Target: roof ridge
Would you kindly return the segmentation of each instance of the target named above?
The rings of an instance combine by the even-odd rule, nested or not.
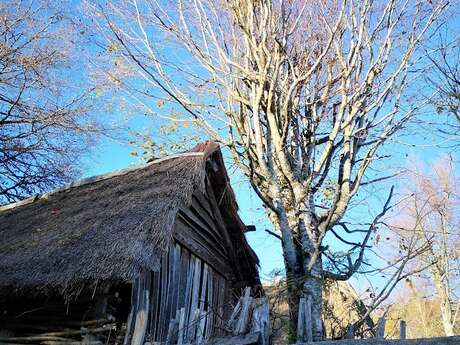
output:
[[[20,206],[32,203],[38,200],[46,199],[55,194],[78,187],[94,183],[114,177],[121,176],[134,171],[144,169],[152,165],[166,161],[171,159],[197,156],[195,157],[205,156],[207,152],[186,152],[175,154],[154,160],[146,164],[138,165],[116,170],[106,173],[92,176],[71,182],[49,192],[42,194],[37,194],[16,202],[0,206],[0,212],[16,208]]]

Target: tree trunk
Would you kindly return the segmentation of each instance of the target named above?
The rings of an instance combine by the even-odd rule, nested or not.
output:
[[[323,299],[323,280],[321,276],[317,276],[314,274],[305,279],[303,286],[304,294],[312,296],[312,308],[311,312],[312,318],[312,323],[313,341],[319,341],[323,340],[322,313]],[[319,258],[315,264],[312,271],[322,271],[322,260]]]
[[[285,262],[290,324],[289,331],[289,337],[291,342],[295,342],[297,325],[299,300],[302,295],[306,296],[309,295],[312,299],[312,311],[311,309],[313,341],[318,341],[323,339],[322,315],[322,298],[323,292],[322,263],[321,256],[314,264],[310,272],[307,272],[308,263],[315,249],[314,240],[317,230],[316,226],[314,222],[306,222],[307,215],[303,214],[300,217],[298,214],[294,216],[285,217],[278,215],[276,223],[281,234],[291,234],[294,238],[294,246],[289,246],[285,237],[286,236],[282,236],[283,252]]]
[[[432,272],[433,279],[440,301],[440,310],[444,331],[446,336],[451,336],[455,335],[454,332],[453,318],[452,307],[450,299],[450,292],[448,278],[446,277],[447,273],[445,272],[440,272],[435,269]]]

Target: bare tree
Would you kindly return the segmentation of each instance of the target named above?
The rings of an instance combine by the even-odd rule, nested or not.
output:
[[[346,280],[359,270],[364,260],[369,241],[390,206],[391,192],[381,212],[370,219],[364,230],[350,228],[343,220],[351,201],[363,187],[392,177],[370,173],[369,168],[388,156],[379,152],[382,146],[411,120],[423,103],[406,100],[408,86],[419,78],[419,47],[434,24],[438,22],[447,2],[390,0],[386,2],[331,0],[318,1],[246,0],[219,1],[209,0],[148,1],[133,0],[87,6],[94,14],[94,22],[106,40],[107,53],[113,54],[117,66],[103,69],[150,113],[165,117],[166,111],[156,112],[155,103],[160,102],[177,114],[172,120],[190,122],[226,147],[261,199],[268,215],[282,241],[287,278],[291,322],[295,325],[299,296],[304,293],[313,296],[314,339],[322,339],[321,319],[323,279]],[[327,233],[351,248],[344,254],[333,253],[322,243]],[[357,234],[362,236],[360,241],[353,241]]]
[[[441,33],[437,35],[436,46],[427,51],[427,55],[434,67],[432,73],[427,74],[426,79],[429,86],[436,90],[437,96],[433,99],[432,103],[437,113],[442,116],[440,131],[441,136],[447,139],[452,138],[454,142],[454,146],[458,146],[457,141],[460,130],[460,36],[459,32],[453,32],[448,31],[447,33]]]
[[[426,276],[433,286],[440,301],[440,312],[445,335],[450,336],[455,334],[454,330],[459,316],[460,308],[459,298],[457,294],[460,282],[460,236],[459,228],[460,222],[459,214],[460,198],[458,186],[458,179],[455,174],[455,168],[451,159],[443,159],[435,165],[431,174],[424,174],[419,171],[413,172],[410,177],[415,184],[407,191],[411,196],[403,206],[402,212],[399,221],[394,222],[391,226],[401,237],[404,243],[415,242],[428,244],[428,249],[416,258],[420,265],[428,268]]]
[[[52,7],[45,1],[2,1],[0,5],[0,203],[13,201],[47,189],[68,180],[75,174],[77,158],[87,146],[91,137],[98,130],[89,113],[89,92],[79,89],[79,75],[74,73],[73,65],[72,29],[71,24],[65,18],[62,9]]]

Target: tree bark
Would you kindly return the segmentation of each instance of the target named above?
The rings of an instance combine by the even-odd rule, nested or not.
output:
[[[309,271],[310,260],[316,248],[316,242],[318,239],[318,230],[317,225],[314,219],[310,214],[306,213],[299,214],[298,212],[292,213],[287,212],[285,215],[272,215],[276,220],[277,227],[281,234],[286,233],[294,234],[294,246],[289,246],[284,236],[282,238],[283,253],[285,262],[290,324],[290,341],[295,342],[298,314],[299,300],[301,296],[311,296],[312,300],[312,311],[311,309],[313,341],[319,341],[323,339],[322,314],[323,279],[322,274],[322,261],[320,256]]]
[[[433,278],[435,285],[440,301],[440,307],[441,315],[444,331],[446,336],[451,336],[455,335],[454,330],[452,310],[452,306],[450,301],[448,281],[444,276],[448,273],[445,272],[441,273],[436,272],[432,272]]]

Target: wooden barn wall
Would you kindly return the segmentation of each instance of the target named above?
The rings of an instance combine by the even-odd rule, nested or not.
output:
[[[171,327],[171,320],[178,320],[175,335],[182,337],[182,341],[177,343],[190,343],[198,337],[205,339],[223,335],[223,317],[228,303],[229,285],[226,279],[205,262],[179,243],[175,243],[162,258],[160,272],[144,272],[133,286],[133,309],[127,325],[127,338],[125,343],[134,344],[139,337],[139,333],[144,333],[146,340],[161,342],[167,341],[168,331]]]
[[[191,206],[187,207],[182,207],[179,212],[176,221],[174,237],[186,246],[210,265],[217,271],[229,280],[235,281],[239,268],[235,264],[237,261],[233,242],[222,218],[219,208],[219,202],[213,192],[212,188],[208,181],[205,194],[197,191],[193,195]]]
[[[234,246],[221,215],[218,201],[208,180],[205,193],[195,192],[190,206],[184,206],[179,210],[174,227],[174,244],[162,258],[160,272],[146,272],[133,287],[133,312],[127,328],[127,343],[133,344],[142,343],[144,336],[148,340],[156,342],[172,341],[167,336],[180,337],[171,343],[185,344],[194,342],[199,338],[207,339],[225,335],[223,320],[226,319],[234,293],[233,288],[239,274]],[[143,310],[148,311],[144,317],[138,317]]]

